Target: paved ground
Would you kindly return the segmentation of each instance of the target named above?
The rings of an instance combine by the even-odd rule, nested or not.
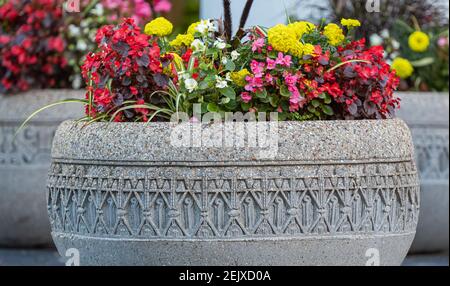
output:
[[[0,249],[0,266],[63,266],[64,262],[62,258],[61,259],[55,250],[27,250],[5,249]],[[449,259],[448,255],[428,255],[410,256],[405,261],[404,266],[449,266]]]

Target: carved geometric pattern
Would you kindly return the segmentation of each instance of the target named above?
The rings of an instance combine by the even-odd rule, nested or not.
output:
[[[425,180],[444,180],[448,182],[449,176],[449,132],[448,125],[445,129],[431,128],[423,128],[413,127],[412,130],[418,168],[422,179]]]
[[[313,235],[334,235],[354,233],[373,233],[378,232],[401,233],[415,231],[419,212],[419,189],[416,169],[413,162],[313,166],[306,165],[277,167],[272,166],[246,167],[136,167],[104,166],[54,162],[51,169],[48,182],[48,209],[53,230],[76,234],[125,238],[225,238],[266,236],[287,237]]]
[[[13,137],[20,124],[7,124],[3,122],[0,125],[0,166],[11,166],[44,164],[48,164],[50,160],[51,143],[57,128],[57,123],[39,124],[29,124],[27,127],[17,134],[16,138]]]

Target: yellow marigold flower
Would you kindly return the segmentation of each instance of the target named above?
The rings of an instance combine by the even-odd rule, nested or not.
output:
[[[353,19],[342,19],[341,22],[342,26],[349,28],[358,27],[362,26],[361,25],[361,22],[359,20]]]
[[[342,29],[337,25],[333,23],[329,23],[324,29],[324,34],[328,39],[330,44],[334,46],[336,46],[340,44],[344,41],[345,37],[345,36]]]
[[[423,32],[420,31],[416,31],[410,35],[408,43],[409,43],[409,47],[415,52],[425,52],[428,48],[430,44],[430,40],[427,34]]]
[[[184,46],[189,48],[194,40],[194,36],[191,34],[179,34],[174,40],[170,42],[170,45],[173,47],[180,47]]]
[[[291,47],[289,51],[289,53],[298,58],[302,58],[304,54],[304,51],[305,45],[300,42],[295,42]]]
[[[414,70],[414,69],[411,63],[406,59],[399,57],[393,61],[391,68],[396,71],[397,76],[398,76],[403,79],[405,79],[409,77],[413,74]]]
[[[315,51],[315,46],[311,44],[305,44],[303,48],[303,51],[304,55],[313,55]]]
[[[246,84],[247,83],[245,79],[248,76],[252,74],[246,69],[244,69],[238,72],[232,72],[230,75],[231,80],[237,85],[241,87],[244,87]]]
[[[173,30],[173,24],[169,21],[163,17],[159,17],[150,22],[146,24],[144,31],[145,34],[150,35],[161,36],[159,37],[167,36],[171,34]]]
[[[288,25],[288,27],[292,29],[295,33],[297,37],[297,39],[301,39],[304,34],[308,34],[312,32],[315,28],[315,25],[309,22],[303,21],[299,21],[301,22],[295,22]]]
[[[187,31],[187,34],[195,35],[196,31],[197,32],[196,30],[197,26],[201,23],[200,21],[198,22],[192,23],[189,27]]]
[[[279,24],[268,30],[268,41],[271,46],[277,51],[281,52],[286,53],[298,42],[296,34],[294,31],[285,25]]]

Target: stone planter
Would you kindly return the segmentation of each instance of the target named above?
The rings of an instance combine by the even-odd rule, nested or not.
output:
[[[62,121],[81,117],[82,107],[69,104],[65,106],[56,107],[50,112],[45,112],[38,116],[13,140],[14,133],[23,121],[34,111],[50,103],[66,98],[84,98],[83,92],[79,91],[59,90],[36,90],[24,93],[8,96],[0,95],[0,247],[26,247],[51,245],[50,227],[45,205],[45,199],[46,179],[50,162],[50,152],[52,139],[57,127]]]
[[[417,235],[412,247],[412,252],[419,253],[448,252],[449,248],[449,93],[404,93],[399,95],[402,99],[402,108],[399,115],[411,128],[416,151],[417,161],[421,182],[421,211]]]
[[[261,149],[246,147],[174,147],[170,139],[173,126],[169,123],[153,123],[149,125],[137,123],[96,123],[83,128],[71,121],[63,123],[56,133],[52,151],[52,163],[48,184],[48,206],[53,238],[60,254],[73,253],[73,248],[79,251],[81,265],[363,265],[379,258],[380,265],[400,265],[407,253],[414,238],[419,212],[419,185],[409,128],[400,120],[380,121],[295,122],[280,122],[277,129],[270,127],[277,137],[273,157],[261,159]],[[212,127],[216,135],[226,127],[219,125],[214,127],[202,126],[203,135]],[[211,138],[204,136],[201,143],[210,143]],[[249,123],[234,123],[241,126],[250,128]],[[253,133],[247,130],[239,139]]]

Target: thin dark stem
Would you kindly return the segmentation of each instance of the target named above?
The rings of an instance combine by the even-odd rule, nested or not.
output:
[[[249,15],[250,12],[254,1],[252,0],[247,0],[246,4],[243,11],[240,21],[240,24],[239,29],[243,29],[245,26],[248,19]]]
[[[223,0],[224,12],[224,25],[226,37],[229,43],[230,39],[231,41],[232,33],[232,24],[231,5],[231,1],[229,0]]]
[[[147,0],[148,3],[150,7],[151,13],[153,18],[157,18],[157,17],[154,4],[154,0]]]

